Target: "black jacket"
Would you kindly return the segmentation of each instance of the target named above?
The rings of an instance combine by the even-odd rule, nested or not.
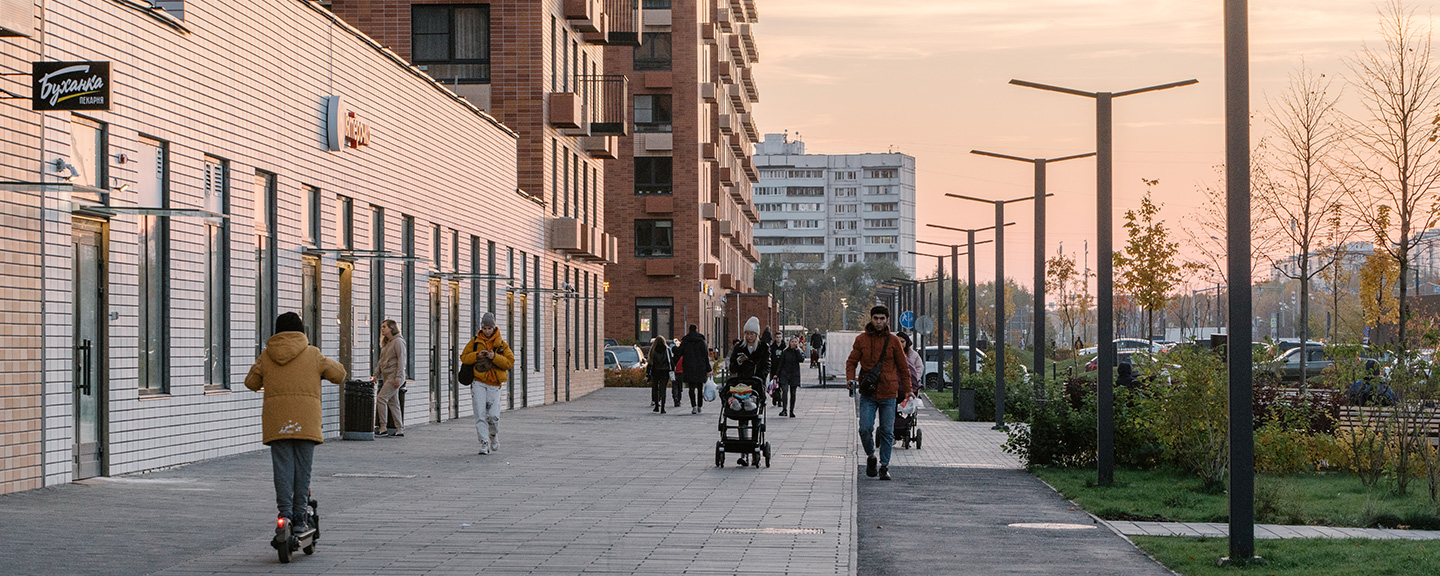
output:
[[[767,342],[757,340],[756,348],[751,352],[742,340],[732,351],[729,358],[729,369],[731,377],[757,378],[763,381],[768,377],[771,360],[771,353]],[[739,362],[739,358],[743,353],[745,360]]]
[[[697,331],[688,334],[682,338],[679,348],[679,356],[683,370],[681,375],[684,382],[691,384],[700,384],[706,381],[711,370],[708,347],[704,335]]]
[[[787,348],[781,354],[780,360],[773,370],[777,375],[780,383],[786,385],[798,385],[801,377],[801,364],[804,360],[801,351],[797,348]]]

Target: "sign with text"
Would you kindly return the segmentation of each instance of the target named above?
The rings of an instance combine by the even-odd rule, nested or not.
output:
[[[109,110],[111,105],[110,62],[33,62],[32,67],[32,109],[38,111],[67,110]]]
[[[342,102],[341,96],[333,95],[326,98],[327,114],[327,148],[331,151],[339,151],[345,148],[357,148],[370,145],[370,126],[359,118],[354,111],[349,110]]]

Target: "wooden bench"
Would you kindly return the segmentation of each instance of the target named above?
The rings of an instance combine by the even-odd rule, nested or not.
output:
[[[1348,406],[1341,409],[1337,429],[1355,429],[1372,422],[1385,421],[1393,417],[1395,407]],[[1425,408],[1416,417],[1415,425],[1424,431],[1425,436],[1430,440],[1432,444],[1440,443],[1440,411],[1434,408]]]

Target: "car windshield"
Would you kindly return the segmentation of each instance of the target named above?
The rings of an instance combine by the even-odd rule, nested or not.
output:
[[[616,356],[619,362],[628,363],[640,362],[640,355],[636,348],[626,346],[628,347],[618,347],[611,350]]]

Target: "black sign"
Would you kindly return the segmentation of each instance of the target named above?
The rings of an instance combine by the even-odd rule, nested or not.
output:
[[[109,110],[111,103],[110,74],[110,62],[34,62],[32,72],[32,109],[38,111],[61,110]]]

